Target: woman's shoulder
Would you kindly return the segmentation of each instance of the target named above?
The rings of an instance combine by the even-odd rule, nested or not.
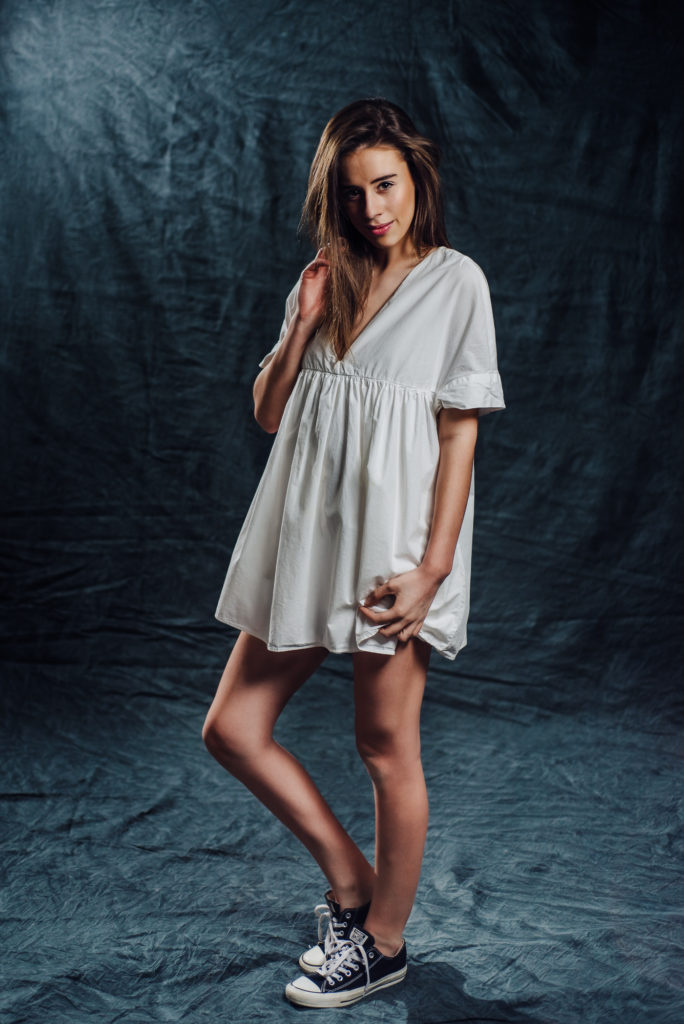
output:
[[[458,250],[445,246],[440,246],[438,250],[439,260],[437,264],[454,277],[477,279],[486,279],[483,269],[472,257]]]
[[[472,257],[455,249],[451,249],[446,246],[440,246],[437,250],[433,251],[433,260],[432,267],[448,289],[466,288],[478,289],[484,286],[488,289],[486,277],[482,268]]]

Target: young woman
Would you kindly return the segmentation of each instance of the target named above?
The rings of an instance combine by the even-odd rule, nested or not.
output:
[[[405,112],[385,99],[371,98],[345,105],[326,125],[313,161],[302,216],[318,249],[288,296],[279,340],[262,359],[253,392],[256,420],[275,437],[264,472],[236,542],[215,616],[240,630],[202,732],[209,751],[299,838],[320,866],[330,887],[318,912],[320,941],[300,957],[301,974],[284,991],[291,1002],[316,1007],[345,1005],[405,978],[407,957],[403,933],[418,886],[428,819],[428,802],[420,755],[420,713],[431,650],[451,660],[466,643],[474,494],[473,460],[479,415],[504,407],[488,284],[475,261],[448,246],[444,225],[436,144],[420,135]],[[286,703],[331,652],[352,654],[356,745],[374,787],[376,833],[374,864],[370,864],[334,815],[303,766],[273,738],[273,726]]]

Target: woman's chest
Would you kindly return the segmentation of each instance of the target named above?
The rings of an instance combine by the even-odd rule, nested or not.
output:
[[[412,268],[390,275],[386,274],[380,279],[374,281],[370,288],[364,307],[357,316],[352,329],[351,338],[352,344],[385,309],[397,294],[401,286],[409,276]]]
[[[449,332],[447,318],[441,315],[428,304],[393,301],[380,309],[374,317],[360,331],[342,360],[337,361],[326,333],[321,329],[313,336],[305,352],[301,366],[337,374],[350,374],[384,380],[425,391],[433,391],[438,388],[449,349]]]

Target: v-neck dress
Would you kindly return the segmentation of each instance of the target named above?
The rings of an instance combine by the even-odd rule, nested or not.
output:
[[[477,410],[480,415],[505,408],[497,361],[494,324],[488,284],[482,269],[469,256],[440,245],[412,269],[358,335],[340,362],[321,328],[308,343],[261,478],[237,538],[215,613],[216,619],[260,638],[272,652],[321,646],[336,654],[366,650],[392,655],[401,641],[379,633],[384,623],[370,623],[357,608],[374,587],[421,564],[430,534],[440,450],[436,417],[442,407]],[[418,635],[451,661],[467,641],[474,503],[474,472],[451,571],[438,588]],[[301,274],[287,298],[279,339],[258,363],[263,369],[281,344],[297,307]],[[390,595],[370,607],[386,610],[394,601]]]

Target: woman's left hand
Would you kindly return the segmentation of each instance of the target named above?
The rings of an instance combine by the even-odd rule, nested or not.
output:
[[[443,580],[420,566],[397,575],[374,588],[359,606],[362,615],[371,623],[383,623],[382,628],[378,632],[385,636],[397,636],[398,640],[404,642],[419,632],[437,591]],[[375,610],[366,606],[378,603],[380,599],[388,595],[394,595],[394,602],[389,609]]]

